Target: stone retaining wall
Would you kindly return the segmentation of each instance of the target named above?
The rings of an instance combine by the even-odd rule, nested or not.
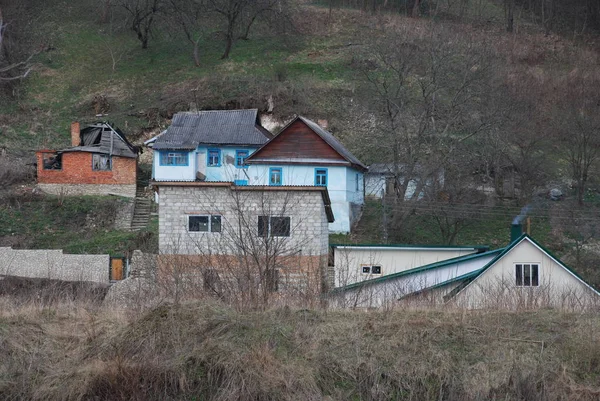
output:
[[[136,196],[136,184],[58,184],[38,183],[37,187],[48,194],[57,195],[73,196],[86,195],[115,195],[133,198]]]

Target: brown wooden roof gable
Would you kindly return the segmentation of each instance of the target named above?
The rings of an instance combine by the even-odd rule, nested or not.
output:
[[[285,164],[322,164],[349,165],[362,171],[367,171],[366,167],[343,146],[332,134],[326,131],[313,122],[305,118],[298,116],[289,123],[272,139],[260,148],[247,159],[248,164],[280,163]]]

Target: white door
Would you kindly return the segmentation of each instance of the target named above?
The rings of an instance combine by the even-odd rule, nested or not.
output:
[[[201,174],[201,177],[206,177],[206,153],[207,152],[203,151],[197,153],[197,165],[196,163],[197,168],[197,172]]]

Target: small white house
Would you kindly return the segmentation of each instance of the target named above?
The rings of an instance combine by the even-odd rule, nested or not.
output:
[[[330,299],[333,306],[342,307],[391,307],[403,304],[415,303],[429,305],[446,304],[468,309],[479,308],[510,309],[549,307],[573,310],[587,309],[600,306],[600,293],[588,284],[548,251],[525,233],[514,240],[505,248],[458,257],[391,274],[354,283],[332,289]]]
[[[408,166],[398,164],[395,169],[393,163],[375,163],[370,165],[368,171],[365,175],[365,195],[371,197],[382,198],[389,194],[394,194],[399,185],[405,185],[404,198],[406,200],[414,199],[415,191],[420,190],[416,198],[421,199],[424,195],[425,189],[435,185],[442,187],[444,182],[444,174],[442,168],[427,175],[420,166],[416,166],[412,171],[408,171]],[[420,181],[425,183],[419,186]]]

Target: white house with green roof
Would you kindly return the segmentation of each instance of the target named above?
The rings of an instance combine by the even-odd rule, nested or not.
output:
[[[403,304],[434,305],[444,304],[469,309],[480,308],[503,309],[514,309],[549,307],[571,310],[580,310],[600,307],[600,293],[529,236],[524,234],[515,239],[505,248],[460,256],[389,274],[383,274],[378,277],[369,276],[367,279],[335,287],[330,293],[330,302],[333,307],[349,307],[370,308],[391,307]]]

